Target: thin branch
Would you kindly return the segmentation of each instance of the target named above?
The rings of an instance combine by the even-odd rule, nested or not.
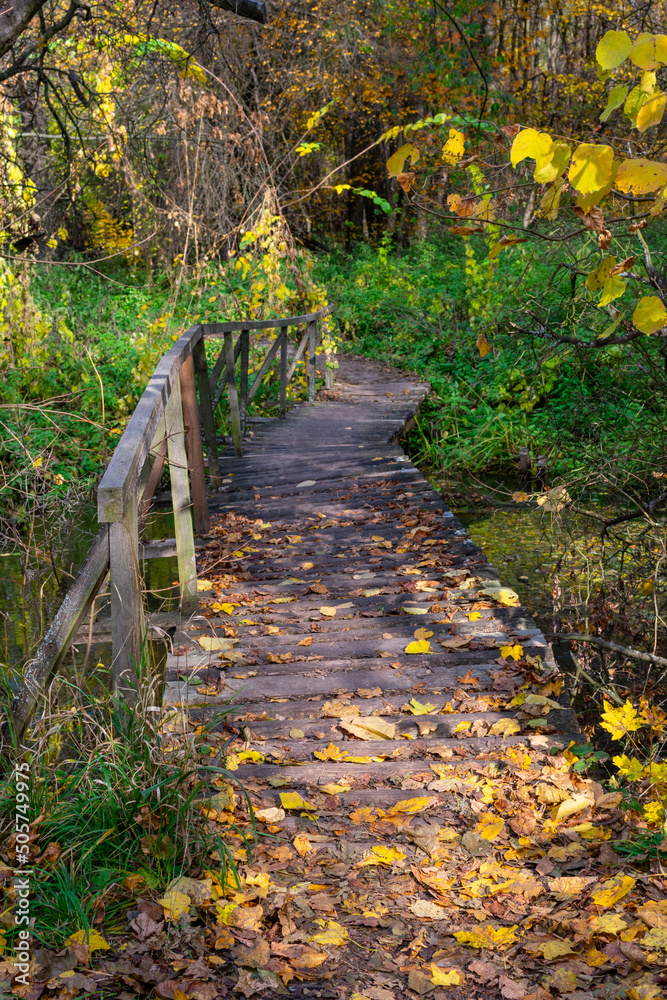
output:
[[[614,652],[620,653],[629,657],[665,667],[667,667],[667,659],[651,654],[638,651],[631,648],[607,641],[595,636],[591,636],[586,634],[545,632],[544,635],[549,638],[556,638],[570,641],[587,642],[596,645]]]

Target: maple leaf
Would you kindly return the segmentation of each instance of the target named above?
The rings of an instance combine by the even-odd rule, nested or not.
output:
[[[603,907],[609,907],[625,897],[632,889],[636,885],[636,880],[628,875],[619,874],[608,880],[601,885],[591,893],[591,899],[594,904]]]
[[[436,707],[428,702],[424,704],[420,703],[416,698],[412,698],[407,706],[412,714],[417,716],[430,714],[436,711]]]
[[[612,740],[620,740],[626,735],[641,728],[643,722],[629,700],[623,705],[619,707],[614,707],[607,701],[603,699],[604,712],[602,713],[600,725],[611,734]]]
[[[381,845],[376,845],[371,848],[372,853],[366,855],[362,861],[358,863],[357,867],[362,867],[383,864],[391,866],[404,860],[406,856],[403,852],[398,849]]]
[[[514,645],[507,645],[500,648],[500,655],[505,659],[512,659],[516,661],[520,660],[522,657],[524,652],[523,647],[519,643]]]

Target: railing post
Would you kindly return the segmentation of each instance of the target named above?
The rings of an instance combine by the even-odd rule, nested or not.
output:
[[[249,367],[249,341],[250,333],[247,329],[240,332],[241,346],[240,394],[240,410],[242,427],[245,426],[247,407]]]
[[[313,404],[315,399],[316,377],[316,322],[311,320],[308,324],[309,342],[309,402]]]
[[[221,479],[216,437],[214,416],[212,406],[205,343],[203,336],[197,343],[193,350],[193,360],[199,389],[201,417],[207,448],[209,478],[214,489],[219,487]]]
[[[132,705],[136,699],[136,691],[141,669],[141,660],[145,631],[138,542],[138,498],[134,489],[128,499],[125,515],[122,521],[109,523],[110,601],[114,690]]]
[[[236,380],[233,336],[231,332],[225,332],[224,337],[224,344],[227,374],[227,381],[231,428],[236,457],[242,457],[242,435],[238,393]]]
[[[188,617],[198,610],[197,583],[197,574],[192,521],[190,509],[190,495],[188,477],[188,467],[185,443],[185,433],[179,380],[173,386],[165,408],[165,415],[170,476],[180,589],[181,609],[183,616]]]
[[[181,367],[179,377],[187,444],[187,451],[190,474],[196,534],[201,535],[208,533],[210,529],[210,517],[206,489],[205,470],[195,383],[193,356],[189,355]]]
[[[285,420],[287,407],[287,348],[288,344],[287,337],[287,327],[283,326],[280,331],[281,345],[280,344],[281,358],[281,366],[280,403],[280,418]]]

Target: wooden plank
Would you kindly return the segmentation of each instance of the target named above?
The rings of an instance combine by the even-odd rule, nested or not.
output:
[[[285,419],[287,410],[287,386],[288,382],[287,377],[287,326],[282,326],[280,333],[281,369],[280,382],[280,411],[279,415],[281,419]]]
[[[27,665],[23,682],[13,701],[11,709],[11,727],[15,738],[20,744],[32,716],[44,690],[60,666],[76,633],[89,609],[105,578],[109,567],[109,527],[105,524],[99,531],[88,552],[85,562],[51,622],[45,635],[35,655]]]
[[[109,528],[110,595],[112,634],[112,666],[115,690],[131,704],[136,698],[138,680],[141,669],[145,628],[138,544],[138,515],[136,502],[130,498],[124,520],[112,522]]]
[[[201,420],[207,447],[208,470],[211,487],[216,490],[219,486],[221,478],[220,473],[214,414],[211,401],[207,359],[204,339],[195,344],[193,351],[193,359],[199,391]]]
[[[159,362],[127,425],[98,487],[98,520],[102,523],[123,521],[130,501],[136,502],[135,487],[151,446],[157,427],[174,384],[178,379],[181,366],[185,360],[199,344],[203,345],[201,325],[192,326],[176,343],[173,347]]]
[[[180,391],[180,385],[176,383],[169,398],[165,412],[172,499],[180,586],[180,605],[182,614],[186,619],[198,611],[197,582],[197,574],[188,477],[188,462],[185,445],[185,432]]]
[[[210,516],[207,497],[204,461],[196,390],[193,358],[190,354],[180,369],[180,387],[186,436],[188,465],[191,481],[195,528],[197,535],[207,534],[210,530]]]
[[[226,366],[230,419],[232,436],[234,444],[235,455],[240,458],[243,453],[241,420],[235,370],[234,346],[232,332],[225,333],[224,347],[226,360]]]
[[[214,324],[204,324],[203,329],[203,335],[209,338],[223,336],[227,333],[238,332],[245,329],[253,331],[279,328],[284,325],[289,326],[300,326],[312,321],[317,321],[333,311],[333,305],[329,305],[314,313],[284,318],[250,321],[238,321]]]
[[[287,375],[287,381],[290,382],[293,376],[297,366],[303,355],[309,341],[309,333],[307,329],[300,342],[293,360]]]
[[[248,404],[252,401],[258,390],[275,357],[280,345],[280,339],[276,337],[259,371],[255,377],[248,391]]]
[[[209,380],[213,411],[215,411],[221,399],[227,383],[226,360],[224,344],[216,361],[213,372]],[[241,354],[242,342],[242,336],[237,339],[234,351],[235,364]]]
[[[151,505],[152,499],[161,479],[167,454],[167,445],[164,416],[162,416],[158,424],[148,457],[153,456],[153,462],[140,502],[139,518],[142,523]]]
[[[240,384],[240,410],[242,427],[245,426],[246,415],[248,403],[249,355],[249,339],[250,335],[248,330],[243,330],[240,335],[239,342],[241,349]]]

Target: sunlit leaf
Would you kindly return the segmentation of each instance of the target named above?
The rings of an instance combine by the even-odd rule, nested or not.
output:
[[[387,161],[387,168],[390,176],[394,177],[400,174],[404,173],[405,164],[408,159],[413,167],[420,158],[420,151],[413,143],[406,143],[399,148]]]
[[[596,60],[603,70],[611,70],[617,68],[630,54],[632,47],[632,43],[627,33],[623,31],[608,30],[598,44],[596,50]]]
[[[642,332],[648,334],[654,333],[664,328],[667,323],[667,311],[661,299],[656,296],[643,296],[638,302],[633,314],[633,322],[636,328]]]
[[[657,66],[655,36],[649,33],[641,32],[637,37],[630,49],[629,56],[630,60],[638,67],[645,70],[652,70]]]
[[[442,155],[445,162],[451,165],[457,164],[463,155],[465,143],[465,137],[463,133],[453,128],[449,130],[449,137],[442,150]]]
[[[627,85],[623,84],[617,86],[612,89],[608,97],[606,106],[598,119],[602,122],[607,121],[613,111],[617,109],[623,105],[627,97],[629,89]]]
[[[425,654],[430,652],[431,648],[430,643],[426,640],[422,639],[420,640],[412,641],[405,647],[405,652],[409,654]]]
[[[577,147],[573,155],[568,177],[571,185],[578,191],[584,194],[598,192],[611,180],[614,155],[612,146],[584,143]]]
[[[625,159],[620,164],[614,180],[615,186],[624,193],[633,193],[637,195],[644,195],[656,191],[667,184],[667,163],[661,163],[641,158]]]
[[[636,127],[641,134],[650,127],[659,124],[662,120],[667,102],[667,95],[662,92],[658,92],[649,99],[639,110],[636,119]]]
[[[601,907],[606,908],[610,907],[625,897],[632,889],[636,885],[636,880],[628,875],[619,874],[605,882],[597,888],[591,894],[591,899],[594,904]]]
[[[514,167],[525,158],[533,158],[544,157],[551,153],[553,146],[553,138],[546,133],[530,128],[520,130],[513,141],[510,154],[511,165]]]
[[[480,949],[485,948],[503,950],[518,941],[517,924],[510,927],[494,927],[490,925],[482,925],[474,929],[454,932],[454,936],[459,943]]]

